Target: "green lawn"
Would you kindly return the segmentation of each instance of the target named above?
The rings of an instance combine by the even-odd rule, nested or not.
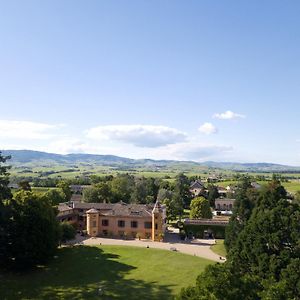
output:
[[[87,246],[80,246],[60,249],[57,257],[46,267],[24,274],[8,274],[0,273],[0,299],[126,299],[137,299],[141,300],[148,299],[171,299],[183,287],[194,284],[197,276],[203,271],[204,267],[214,262],[204,259],[179,253],[163,250],[121,246],[101,246],[97,247]],[[101,285],[104,289],[106,294],[100,298],[97,294],[97,290]]]
[[[217,254],[221,256],[226,257],[227,253],[224,245],[224,240],[216,240],[216,244],[212,246],[211,245],[211,250]]]

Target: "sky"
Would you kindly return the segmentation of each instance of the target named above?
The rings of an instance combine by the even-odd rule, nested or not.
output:
[[[300,1],[255,1],[205,1],[147,0],[101,1],[57,0],[31,1],[0,0],[0,149],[28,149],[59,153],[81,153],[110,154],[133,158],[173,159],[201,161],[270,162],[300,166]]]

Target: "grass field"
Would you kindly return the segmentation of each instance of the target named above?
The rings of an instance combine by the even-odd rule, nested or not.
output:
[[[216,240],[216,244],[212,246],[211,245],[211,250],[217,254],[221,256],[226,257],[227,253],[224,245],[224,240]]]
[[[178,293],[182,287],[194,284],[197,276],[203,271],[205,267],[214,262],[200,258],[164,250],[119,246],[101,246],[97,247],[87,246],[80,246],[60,249],[57,257],[46,267],[24,274],[0,274],[0,299],[101,299],[137,299],[141,300],[148,299],[172,299],[174,295]],[[97,293],[99,287],[103,287],[105,294],[100,297]]]

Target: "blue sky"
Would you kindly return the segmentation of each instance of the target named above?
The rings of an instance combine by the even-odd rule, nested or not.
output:
[[[300,18],[300,3],[296,1],[93,1],[10,1],[0,1],[0,149],[31,149],[62,153],[80,152],[119,155],[136,158],[179,159],[205,161],[271,162],[300,165]]]

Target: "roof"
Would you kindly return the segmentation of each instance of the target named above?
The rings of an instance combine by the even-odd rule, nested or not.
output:
[[[227,220],[209,219],[185,219],[184,222],[185,225],[209,225],[224,226],[228,225],[229,221]]]
[[[92,208],[87,211],[85,212],[88,214],[95,213],[99,213],[99,211],[93,208]]]
[[[58,206],[58,211],[61,212],[65,211],[72,210],[72,207],[71,207],[65,203],[59,203]]]
[[[102,215],[109,216],[124,216],[147,217],[151,217],[152,215],[152,211],[154,207],[154,205],[135,204],[127,204],[123,202],[113,203],[91,203],[77,202],[73,202],[73,208],[76,209],[80,209],[87,210],[86,213],[92,213],[88,211],[92,209],[94,209],[95,210]]]
[[[195,181],[190,185],[190,189],[192,189],[203,188],[204,186],[204,185],[201,181],[197,180]]]
[[[222,198],[216,198],[215,201],[219,201],[217,200],[222,201],[235,201],[235,199],[230,198],[226,198],[220,197]]]

